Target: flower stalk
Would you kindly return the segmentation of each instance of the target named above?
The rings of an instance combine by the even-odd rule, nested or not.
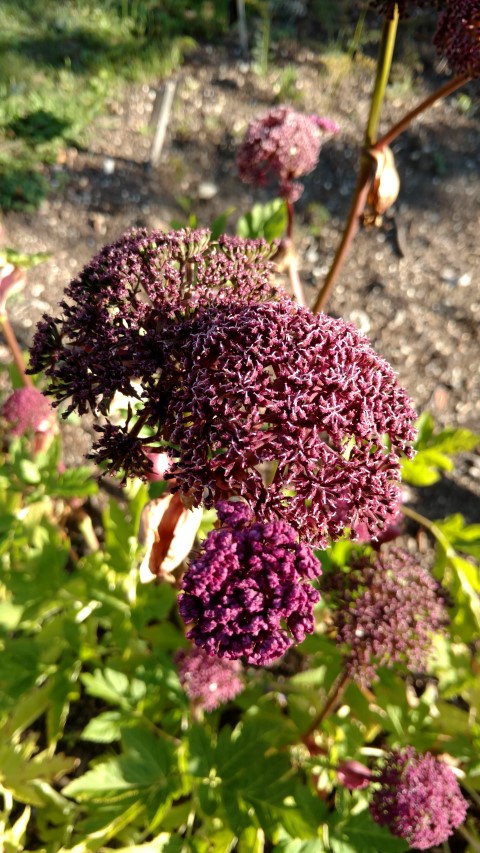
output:
[[[369,150],[375,142],[378,131],[381,110],[390,73],[399,19],[398,8],[397,5],[391,18],[385,19],[377,64],[377,69],[369,116],[365,133],[364,148],[361,156],[359,173],[349,214],[342,238],[330,270],[312,309],[315,314],[323,311],[329,299],[336,280],[343,266],[350,247],[358,230],[361,216],[365,207],[372,178],[374,161],[369,154]]]

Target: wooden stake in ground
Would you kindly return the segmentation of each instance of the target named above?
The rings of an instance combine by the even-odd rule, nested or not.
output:
[[[239,31],[239,39],[242,56],[245,60],[248,59],[248,35],[246,19],[245,0],[236,0]]]
[[[164,91],[158,90],[153,112],[157,116],[155,130],[150,157],[150,164],[154,169],[158,166],[163,148],[166,132],[168,125],[176,87],[176,80],[170,80],[165,82]]]

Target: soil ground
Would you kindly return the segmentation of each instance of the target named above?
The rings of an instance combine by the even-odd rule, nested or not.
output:
[[[227,230],[234,230],[237,217],[268,197],[241,184],[235,172],[235,151],[249,120],[283,99],[281,67],[291,69],[288,95],[298,109],[334,118],[341,127],[339,135],[324,145],[317,170],[305,179],[305,192],[297,206],[296,240],[307,298],[311,304],[333,257],[355,183],[360,143],[368,111],[374,66],[366,55],[351,63],[344,54],[319,55],[308,48],[283,46],[271,71],[262,78],[228,46],[200,48],[179,71],[173,110],[160,165],[155,171],[148,167],[152,135],[149,127],[156,93],[154,84],[129,86],[122,100],[110,100],[107,113],[94,124],[89,150],[68,149],[47,175],[56,190],[34,214],[11,212],[4,219],[8,245],[22,252],[50,251],[50,260],[28,273],[28,289],[11,303],[10,317],[21,344],[27,347],[41,314],[53,312],[66,284],[99,249],[131,227],[169,228],[172,220],[186,220],[185,207],[196,213],[200,225],[209,225],[215,216],[234,206]],[[430,410],[440,425],[463,426],[480,431],[479,275],[480,271],[480,110],[474,99],[478,92],[471,83],[466,104],[455,95],[423,115],[393,146],[402,183],[399,200],[379,228],[364,229],[358,236],[327,310],[353,322],[368,335],[376,349],[391,363],[420,411]],[[480,518],[480,455],[464,454],[452,479],[422,492],[430,517],[461,511],[471,520]],[[410,84],[399,68],[391,86],[382,117],[382,127],[386,129],[445,79],[434,71]],[[91,441],[87,430],[66,425],[67,450],[77,461]],[[9,354],[1,347],[2,361]]]

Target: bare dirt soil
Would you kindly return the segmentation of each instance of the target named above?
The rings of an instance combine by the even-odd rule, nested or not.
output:
[[[342,132],[323,147],[318,169],[305,179],[305,192],[298,204],[296,239],[307,298],[312,303],[334,255],[355,183],[360,143],[368,111],[374,65],[365,55],[351,64],[344,54],[318,55],[308,48],[282,47],[273,69],[263,78],[226,47],[202,47],[181,69],[162,159],[157,171],[148,166],[152,135],[149,127],[155,96],[155,86],[131,85],[121,101],[111,99],[107,113],[94,124],[88,150],[67,149],[48,177],[56,189],[35,214],[9,213],[4,220],[8,245],[27,252],[49,251],[51,259],[28,274],[28,289],[11,303],[11,319],[22,345],[29,345],[37,321],[44,312],[54,312],[64,286],[102,246],[133,226],[169,228],[172,220],[186,220],[185,207],[196,213],[200,225],[209,225],[214,217],[233,206],[228,229],[234,231],[237,217],[268,197],[243,186],[235,174],[235,151],[249,120],[284,99],[285,67],[291,68],[288,93],[296,108],[336,119]],[[480,276],[480,113],[474,84],[470,84],[467,105],[455,96],[426,112],[393,146],[402,184],[398,201],[380,228],[364,229],[358,236],[327,310],[352,321],[369,336],[376,349],[390,361],[420,410],[430,410],[440,425],[465,426],[480,432],[479,280]],[[463,454],[454,479],[425,491],[430,517],[460,511],[472,520],[480,517],[480,455]],[[384,130],[445,79],[434,71],[410,84],[399,68],[390,89],[381,122]],[[74,458],[89,448],[89,435],[77,427],[67,426],[67,443]],[[3,346],[0,355],[6,361],[7,353]]]

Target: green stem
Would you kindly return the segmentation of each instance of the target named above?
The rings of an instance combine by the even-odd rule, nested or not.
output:
[[[319,727],[324,720],[334,709],[338,703],[350,681],[350,677],[345,670],[341,671],[331,687],[323,707],[313,720],[309,727],[302,735],[302,741],[304,741]]]
[[[361,156],[359,173],[347,221],[342,238],[331,267],[312,309],[314,314],[318,313],[325,308],[336,280],[343,266],[350,247],[359,227],[361,215],[365,207],[370,186],[373,168],[373,160],[368,154],[368,149],[374,144],[377,135],[381,109],[390,73],[398,24],[398,8],[396,4],[393,16],[385,19],[377,64],[377,70],[364,141],[364,149]]]
[[[377,69],[369,116],[365,136],[365,147],[370,148],[376,141],[377,136],[381,110],[390,73],[399,19],[398,8],[396,4],[391,18],[385,18],[377,65]]]
[[[415,118],[426,110],[438,100],[446,97],[468,82],[472,78],[467,74],[463,74],[455,77],[433,92],[416,107],[408,113],[373,145],[374,150],[380,150],[391,143],[395,139],[403,132],[405,131]]]
[[[469,831],[462,826],[457,827],[457,831],[468,843],[471,846],[472,850],[477,851],[477,853],[480,853],[480,843],[471,835]]]
[[[401,508],[402,513],[416,522],[428,530],[437,541],[443,549],[447,558],[451,559],[455,557],[456,553],[449,541],[437,525],[429,519],[411,508],[403,505]]]
[[[24,387],[33,387],[33,382],[30,377],[26,373],[26,367],[21,350],[7,315],[4,313],[0,315],[0,330],[4,336],[11,353],[13,361],[17,368]]]

